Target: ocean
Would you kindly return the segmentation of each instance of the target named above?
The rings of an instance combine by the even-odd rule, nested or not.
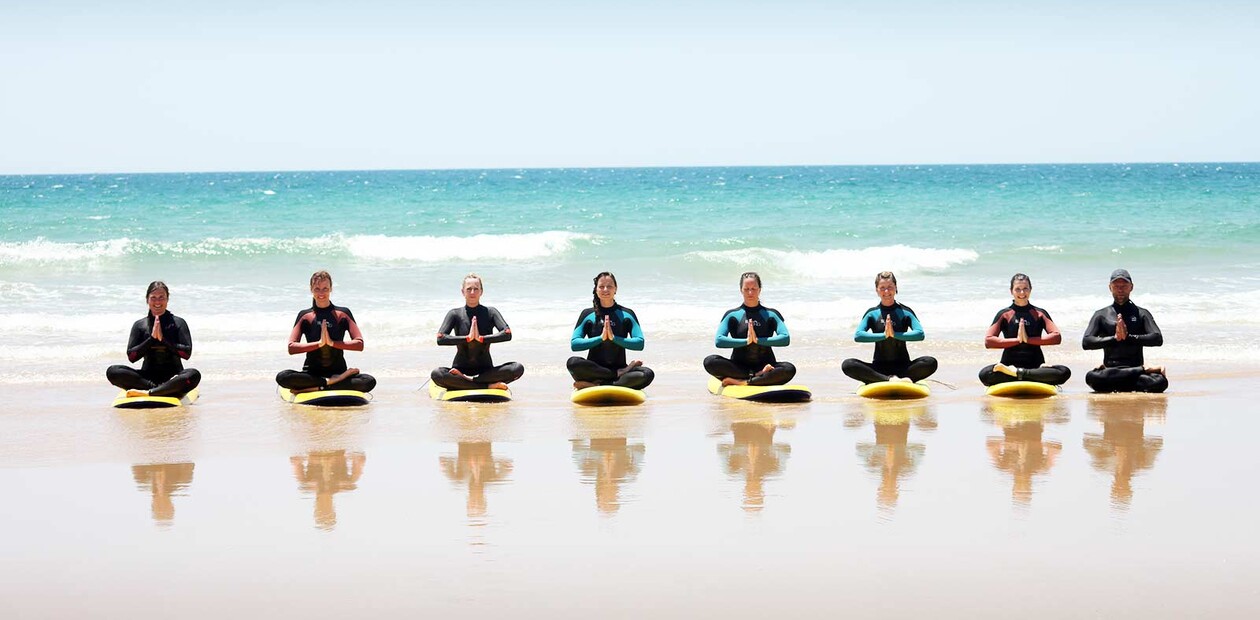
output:
[[[591,301],[591,277],[604,270],[617,274],[620,303],[636,310],[649,340],[642,359],[660,372],[690,372],[703,379],[700,359],[713,352],[712,336],[722,312],[739,304],[738,275],[754,269],[764,277],[763,303],[785,314],[794,343],[779,356],[837,374],[841,357],[869,357],[869,346],[852,343],[852,332],[862,311],[876,303],[872,278],[883,269],[898,274],[901,301],[917,311],[929,338],[911,353],[931,353],[947,363],[982,365],[998,356],[982,349],[983,334],[997,310],[1009,303],[1008,280],[1014,272],[1028,273],[1034,285],[1032,301],[1052,313],[1064,333],[1064,344],[1046,355],[1092,366],[1097,355],[1080,351],[1079,337],[1092,311],[1108,304],[1107,275],[1120,266],[1133,272],[1135,302],[1150,309],[1166,334],[1166,346],[1147,353],[1150,363],[1256,363],[1257,355],[1242,345],[1260,336],[1260,316],[1246,309],[1260,305],[1260,163],[563,169],[417,171],[254,172],[0,176],[0,296],[9,308],[0,383],[100,382],[108,364],[122,363],[129,325],[145,313],[144,290],[150,280],[163,279],[172,289],[171,310],[188,321],[196,345],[190,365],[203,369],[203,386],[219,379],[258,379],[302,362],[285,354],[284,343],[297,310],[309,305],[308,277],[319,268],[334,274],[333,302],[350,307],[363,328],[368,349],[350,361],[377,376],[420,384],[430,368],[448,363],[451,351],[432,344],[444,311],[459,304],[462,276],[476,271],[485,281],[485,304],[497,307],[513,327],[514,341],[495,346],[495,359],[522,361],[531,373],[562,374],[573,321]]]

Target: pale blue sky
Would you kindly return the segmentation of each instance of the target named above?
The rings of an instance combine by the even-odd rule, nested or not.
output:
[[[0,6],[0,173],[135,171],[825,164],[1197,161],[1260,161],[1260,2],[1038,2],[1019,8],[1008,2],[443,2],[51,2],[30,7]]]

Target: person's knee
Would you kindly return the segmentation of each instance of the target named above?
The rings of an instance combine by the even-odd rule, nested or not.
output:
[[[506,369],[510,374],[510,378],[507,382],[515,381],[521,378],[525,371],[524,365],[516,362],[511,362]]]
[[[440,367],[432,370],[430,374],[430,379],[435,382],[439,382],[445,375],[449,374],[449,369],[447,368]]]
[[[920,364],[924,369],[929,371],[929,374],[934,373],[938,368],[938,362],[934,357],[928,356],[924,356],[917,359],[916,363]]]
[[[645,388],[653,382],[655,376],[654,371],[646,367],[641,367],[638,369],[642,377],[642,383],[639,389]]]
[[[1145,391],[1151,393],[1162,393],[1168,389],[1169,383],[1165,375],[1158,373],[1150,373],[1145,376],[1147,385]]]
[[[796,375],[797,371],[796,367],[792,363],[786,362],[781,362],[778,369],[782,375],[786,380],[790,380]]]
[[[583,362],[586,362],[585,358],[577,356],[570,356],[566,362],[566,367],[571,373],[578,367],[582,366]]]
[[[862,367],[863,365],[861,361],[855,358],[846,358],[841,365],[841,369],[846,375],[851,373],[855,370]]]
[[[1066,383],[1070,379],[1072,375],[1071,369],[1065,366],[1060,365],[1054,367],[1061,371],[1062,377],[1062,383]]]
[[[289,378],[293,373],[295,371],[289,370],[285,370],[278,372],[275,378],[276,383],[287,388],[286,384]]]
[[[359,375],[358,387],[358,390],[364,392],[370,392],[376,387],[377,381],[372,375],[363,375]]]
[[[198,386],[201,380],[201,373],[195,369],[189,369],[187,372],[187,383],[190,389]]]

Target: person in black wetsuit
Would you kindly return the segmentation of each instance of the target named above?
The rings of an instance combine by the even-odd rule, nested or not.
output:
[[[1018,380],[1039,382],[1054,385],[1063,385],[1071,376],[1070,369],[1062,365],[1047,365],[1042,351],[1041,346],[1060,344],[1062,336],[1048,312],[1031,304],[1029,298],[1032,288],[1028,275],[1017,273],[1011,279],[1012,304],[997,313],[985,335],[985,347],[991,349],[1003,349],[1000,363],[987,366],[979,371],[979,380],[987,386]]]
[[[566,366],[574,380],[575,389],[607,384],[642,390],[654,380],[654,373],[639,360],[627,362],[626,349],[640,351],[644,348],[644,336],[634,311],[616,303],[617,281],[611,272],[603,272],[594,277],[593,305],[580,313],[571,338],[571,348],[575,351],[589,350],[587,358],[573,356],[568,359]]]
[[[311,308],[299,311],[288,340],[288,354],[293,355],[305,353],[306,357],[301,371],[285,370],[277,374],[276,381],[280,386],[296,393],[334,388],[369,392],[376,386],[375,378],[347,366],[343,350],[362,351],[364,347],[363,337],[349,308],[336,306],[331,303],[332,279],[327,271],[317,271],[310,278],[310,290],[313,298]],[[305,345],[300,341],[304,335],[306,340]],[[348,333],[350,340],[344,340]]]
[[[1149,312],[1133,303],[1129,298],[1134,286],[1128,270],[1118,269],[1111,273],[1109,288],[1113,297],[1113,304],[1095,312],[1086,328],[1082,344],[1085,350],[1104,349],[1103,365],[1086,373],[1086,383],[1097,392],[1148,392],[1159,393],[1167,390],[1168,382],[1164,368],[1159,366],[1145,366],[1143,348],[1149,346],[1160,346],[1164,343],[1162,333]]]
[[[929,356],[924,356],[911,360],[905,342],[924,340],[925,334],[913,310],[896,301],[897,282],[894,274],[887,270],[876,275],[875,287],[881,301],[880,305],[870,308],[858,323],[854,338],[858,343],[875,343],[873,363],[851,358],[842,361],[842,373],[866,384],[888,381],[900,381],[917,382],[933,374],[938,368],[937,360]]]
[[[760,305],[761,280],[756,272],[746,272],[740,276],[740,288],[743,299],[742,305],[725,313],[718,326],[715,341],[717,348],[734,348],[730,359],[717,355],[710,355],[704,359],[703,366],[710,375],[721,380],[723,385],[745,385],[764,386],[785,384],[795,376],[796,368],[790,362],[777,362],[772,347],[787,347],[790,343],[790,335],[785,321],[779,311]]]
[[[483,282],[477,274],[470,274],[464,278],[461,291],[465,299],[465,306],[449,310],[437,332],[437,344],[443,346],[456,346],[457,350],[451,367],[438,367],[431,372],[431,381],[449,390],[508,389],[507,384],[519,379],[524,373],[524,366],[514,361],[494,366],[489,350],[490,344],[512,340],[511,330],[496,308],[481,305],[479,301],[483,293]]]
[[[143,358],[142,368],[138,370],[126,365],[112,365],[106,371],[107,380],[113,385],[126,390],[129,397],[142,396],[181,397],[199,385],[201,377],[197,369],[183,369],[182,360],[190,359],[192,352],[192,340],[186,322],[168,311],[169,289],[163,281],[154,281],[147,287],[146,296],[149,313],[131,326],[126,355],[131,363]]]

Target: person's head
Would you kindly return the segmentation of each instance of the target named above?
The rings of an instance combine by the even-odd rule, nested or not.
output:
[[[610,272],[602,272],[593,278],[593,304],[596,309],[602,307],[611,307],[615,302],[615,297],[617,290],[617,282],[615,276]]]
[[[149,310],[154,316],[158,316],[165,312],[169,299],[169,290],[166,284],[162,281],[153,281],[148,286],[146,292],[146,300]]]
[[[1133,282],[1129,272],[1125,269],[1116,269],[1111,273],[1109,287],[1110,291],[1116,304],[1123,304],[1128,301],[1133,289]]]
[[[759,300],[762,284],[759,274],[750,271],[740,275],[740,289],[745,305],[751,307],[759,305]]]
[[[895,297],[897,293],[897,281],[895,275],[890,271],[884,271],[877,274],[875,278],[875,288],[882,305],[893,305],[895,302]]]
[[[475,273],[470,273],[462,279],[461,292],[468,307],[476,307],[484,291],[484,287],[481,277]]]
[[[1021,273],[1017,273],[1011,278],[1010,287],[1010,291],[1013,299],[1017,304],[1021,305],[1026,304],[1031,293],[1032,287],[1030,278],[1025,274]]]
[[[332,279],[330,274],[324,270],[320,270],[313,273],[310,279],[310,290],[316,306],[325,307],[330,303],[329,300],[332,290]]]

